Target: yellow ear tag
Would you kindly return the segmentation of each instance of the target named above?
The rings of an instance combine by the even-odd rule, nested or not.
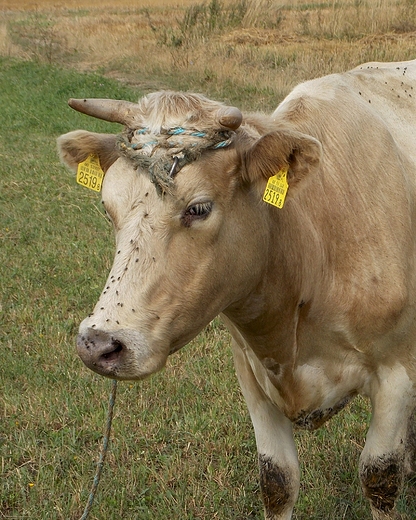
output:
[[[91,154],[86,160],[78,164],[77,173],[76,179],[77,183],[87,188],[97,192],[101,192],[102,182],[104,177],[104,173],[100,165],[98,156]]]
[[[281,169],[277,174],[269,178],[266,187],[265,191],[263,195],[263,201],[276,207],[280,209],[283,207],[287,193],[288,189],[287,174],[287,169]]]

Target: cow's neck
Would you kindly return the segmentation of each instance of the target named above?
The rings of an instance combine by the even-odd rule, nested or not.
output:
[[[316,428],[344,406],[356,392],[356,388],[362,386],[361,374],[355,359],[351,361],[352,370],[346,374],[340,369],[342,365],[336,357],[326,359],[319,356],[335,341],[344,344],[345,338],[331,330],[331,315],[334,311],[329,296],[331,285],[330,273],[324,267],[327,254],[319,227],[312,224],[317,219],[305,218],[304,212],[290,210],[282,217],[283,213],[277,215],[278,223],[272,221],[269,232],[268,260],[256,287],[244,298],[232,305],[223,312],[225,322],[237,344],[245,352],[252,371],[262,389],[290,420],[300,427]],[[327,399],[335,379],[339,381],[337,388]],[[342,357],[345,352],[341,349],[337,351]]]
[[[314,228],[310,220],[306,220],[299,209],[293,203],[284,214],[275,208],[265,208],[268,212],[269,230],[267,257],[263,271],[259,277],[257,286],[248,294],[223,312],[228,323],[236,327],[259,358],[271,357],[278,363],[290,363],[296,351],[296,331],[303,314],[308,312],[312,305],[316,288],[322,284],[324,250],[318,230]]]

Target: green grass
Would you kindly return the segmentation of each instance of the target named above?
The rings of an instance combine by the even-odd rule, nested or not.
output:
[[[96,75],[83,75],[49,66],[0,58],[0,335],[2,358],[0,369],[0,518],[78,520],[89,494],[104,427],[110,382],[86,369],[75,353],[74,340],[79,322],[89,313],[99,294],[112,261],[113,245],[111,230],[101,212],[98,195],[76,185],[74,177],[58,163],[54,141],[59,134],[79,127],[104,132],[114,127],[71,111],[65,103],[70,96],[110,97],[134,100],[140,93]],[[224,520],[263,519],[258,485],[255,444],[251,424],[234,375],[227,333],[216,320],[184,350],[172,357],[166,370],[141,384],[120,383],[110,450],[91,519],[119,520],[214,519]],[[302,488],[294,519],[363,520],[371,516],[359,488],[356,466],[368,423],[368,406],[360,400],[318,432],[296,434],[302,466]],[[405,519],[416,519],[416,489],[409,484],[399,504]]]

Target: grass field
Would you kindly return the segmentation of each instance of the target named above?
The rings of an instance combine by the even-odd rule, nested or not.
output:
[[[207,0],[203,3],[196,0],[119,0],[99,2],[95,0],[42,1],[19,0],[17,9],[14,1],[1,0],[5,7],[0,12],[0,55],[51,63],[64,64],[77,70],[102,73],[147,91],[162,88],[195,90],[238,105],[243,108],[269,110],[298,82],[328,73],[346,70],[366,61],[401,61],[415,57],[416,0],[359,0],[319,2],[264,0]]]
[[[274,14],[273,27],[261,20],[257,4],[250,5],[239,25],[209,28],[207,5],[201,7],[193,29],[183,22],[192,14],[186,4],[170,5],[155,2],[144,9],[123,1],[104,12],[91,2],[76,1],[63,7],[56,2],[19,3],[19,9],[3,0],[0,22],[0,338],[3,357],[0,369],[0,519],[79,520],[88,497],[104,426],[110,382],[88,371],[75,354],[74,340],[79,322],[91,309],[101,291],[113,254],[112,231],[100,209],[99,196],[76,185],[74,178],[58,163],[54,141],[59,134],[78,128],[111,132],[112,126],[75,113],[65,105],[69,97],[108,97],[135,100],[142,92],[161,87],[195,89],[246,108],[271,109],[297,81],[374,59],[405,59],[414,57],[414,2],[357,2],[309,4],[298,2],[291,8],[266,2],[262,11]],[[165,371],[140,384],[120,383],[110,451],[91,520],[119,520],[214,519],[225,520],[262,519],[253,430],[233,372],[227,333],[216,320],[184,350],[172,357]],[[294,520],[366,520],[370,514],[359,487],[357,464],[368,426],[369,410],[365,401],[357,399],[348,409],[317,432],[298,432],[296,436],[302,467],[302,486]],[[398,505],[404,520],[416,519],[416,482],[408,482]],[[167,32],[167,26],[182,33],[182,44],[175,43],[177,34]]]

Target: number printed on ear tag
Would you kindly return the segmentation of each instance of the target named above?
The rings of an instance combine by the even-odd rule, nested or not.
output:
[[[287,174],[287,169],[281,169],[277,174],[269,178],[266,187],[265,191],[263,195],[263,201],[276,207],[280,209],[283,207],[287,193],[288,189]]]
[[[102,183],[104,176],[104,172],[101,167],[98,156],[92,154],[87,157],[86,160],[78,164],[77,173],[76,179],[77,183],[87,188],[97,192],[101,192]]]

